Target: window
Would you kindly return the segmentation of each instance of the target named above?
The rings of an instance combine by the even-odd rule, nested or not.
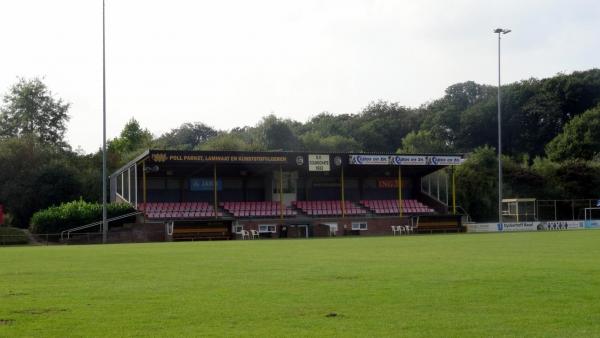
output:
[[[125,200],[129,201],[130,196],[129,195],[129,190],[130,178],[129,171],[125,171],[122,173],[123,177],[123,192],[122,196]]]
[[[366,230],[368,229],[367,224],[366,222],[352,222],[352,230]]]
[[[123,194],[123,185],[122,187],[123,182],[123,178],[122,174],[119,174],[117,177],[117,181],[116,186],[117,190],[116,191],[118,195],[122,196]]]
[[[275,233],[276,231],[276,225],[270,225],[266,224],[264,225],[259,225],[259,233]]]
[[[243,225],[235,224],[233,227],[233,229],[234,233],[239,234],[241,233],[243,229]]]

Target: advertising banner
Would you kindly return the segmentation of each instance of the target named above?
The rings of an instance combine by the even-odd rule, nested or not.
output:
[[[390,157],[387,155],[351,155],[349,160],[350,164],[357,165],[390,165]]]
[[[441,166],[454,165],[460,165],[464,160],[459,156],[419,156],[399,155],[397,156],[391,156],[391,163],[395,165],[437,165]]]
[[[459,156],[435,156],[413,155],[350,155],[350,164],[357,165],[419,165],[438,166],[459,165],[463,163],[464,159]]]
[[[381,179],[377,179],[377,188],[383,189],[392,188],[398,188],[398,179],[384,178],[379,178]],[[406,180],[402,179],[402,186],[405,187],[407,186]]]
[[[156,163],[212,163],[235,164],[282,164],[293,163],[288,160],[288,156],[281,154],[281,155],[266,153],[238,153],[216,152],[204,152],[202,153],[190,151],[153,151],[150,155],[150,159]]]
[[[212,178],[190,178],[190,191],[213,191],[214,187],[214,179]],[[217,190],[220,191],[222,190],[222,181],[221,179],[217,179]]]
[[[596,229],[600,228],[600,220],[587,220],[583,222],[583,226],[586,228],[591,228]]]
[[[561,230],[575,230],[584,228],[584,221],[549,221],[541,222],[538,221],[534,222],[506,223],[501,224],[497,223],[479,223],[465,224],[468,232],[504,232],[527,231],[538,231]],[[597,227],[600,227],[600,223],[599,221]]]

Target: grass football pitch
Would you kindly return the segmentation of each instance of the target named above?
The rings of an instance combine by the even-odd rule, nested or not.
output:
[[[600,230],[579,231],[448,235],[300,240],[271,240],[37,247],[0,247],[0,337],[59,337],[190,336],[323,337],[440,336],[449,337],[516,336],[581,337],[600,336]]]

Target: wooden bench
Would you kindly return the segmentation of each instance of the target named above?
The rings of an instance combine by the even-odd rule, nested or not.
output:
[[[175,227],[173,230],[173,239],[176,240],[223,240],[230,239],[229,233],[227,228],[223,227]]]
[[[460,216],[440,217],[436,218],[432,217],[426,217],[420,216],[414,231],[417,233],[427,232],[429,233],[438,232],[461,232],[462,228],[460,218]]]

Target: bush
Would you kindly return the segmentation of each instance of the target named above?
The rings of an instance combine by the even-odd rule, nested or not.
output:
[[[33,233],[57,233],[65,230],[99,221],[102,219],[102,205],[98,203],[91,203],[80,200],[64,203],[58,206],[54,206],[37,212],[32,216],[30,224],[30,231]],[[107,209],[107,217],[110,218],[125,214],[130,213],[135,211],[133,207],[127,204],[122,204],[108,204]],[[109,225],[113,227],[132,221],[134,217],[124,219],[112,222]]]
[[[26,244],[29,242],[28,238],[22,230],[20,229],[9,227],[0,227],[0,245],[5,245]]]

